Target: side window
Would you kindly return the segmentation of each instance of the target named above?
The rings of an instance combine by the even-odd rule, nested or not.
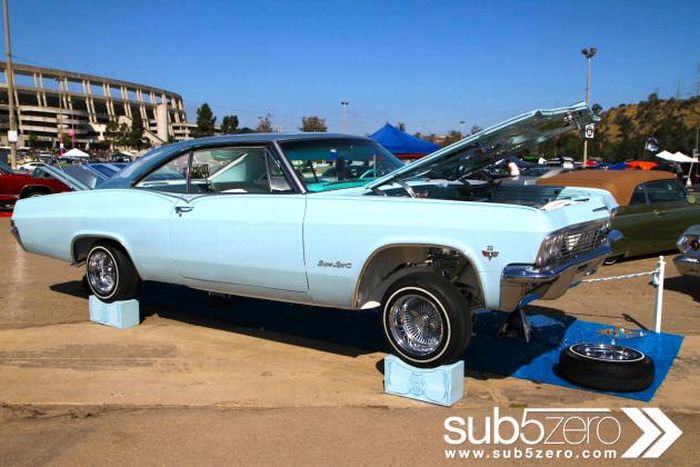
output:
[[[638,185],[634,191],[630,201],[630,205],[642,205],[647,204],[646,193],[645,195],[644,185]]]
[[[286,177],[274,158],[270,155],[265,147],[230,147],[226,148],[210,148],[197,150],[192,153],[190,166],[190,153],[184,154],[166,164],[147,176],[136,185],[137,187],[172,192],[187,193],[189,184],[189,193],[217,193],[234,194],[257,193],[288,193],[293,191]]]
[[[652,203],[676,202],[685,200],[686,195],[682,186],[675,180],[663,180],[659,181],[649,182],[644,185],[650,202]]]
[[[191,188],[192,192],[205,193],[226,193],[230,194],[257,193],[279,193],[292,192],[291,187],[281,169],[265,147],[233,147],[231,148],[215,148],[197,151],[193,154]]]
[[[189,158],[189,153],[181,155],[165,164],[148,175],[138,182],[136,187],[160,191],[164,191],[178,193],[187,193],[187,181]]]

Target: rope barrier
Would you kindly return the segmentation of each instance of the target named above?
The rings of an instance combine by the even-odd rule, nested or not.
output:
[[[656,269],[648,272],[634,273],[623,275],[613,276],[601,278],[587,279],[582,280],[582,282],[587,283],[604,282],[614,280],[618,280],[639,277],[649,275],[657,275],[660,270]]]
[[[658,260],[658,266],[655,270],[651,271],[599,278],[588,279],[584,279],[580,282],[587,283],[594,283],[633,278],[645,276],[651,276],[651,280],[650,284],[656,288],[654,304],[654,329],[656,333],[660,333],[663,309],[663,295],[665,275],[665,264],[664,257],[660,256]]]

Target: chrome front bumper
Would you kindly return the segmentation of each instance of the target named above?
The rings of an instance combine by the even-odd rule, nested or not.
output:
[[[531,265],[509,265],[504,268],[501,279],[500,296],[500,309],[504,311],[512,311],[537,299],[552,300],[560,297],[570,288],[578,284],[586,276],[595,272],[612,250],[613,244],[621,238],[620,232],[614,230],[609,232],[607,242],[594,249],[573,258],[567,262],[557,266],[549,268],[538,269]]]
[[[680,273],[684,275],[689,275],[700,276],[700,256],[693,256],[685,254],[684,255],[680,255],[674,258],[673,262]]]

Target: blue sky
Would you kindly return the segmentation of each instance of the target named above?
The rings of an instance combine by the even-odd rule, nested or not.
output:
[[[162,87],[182,94],[191,122],[198,104],[209,101],[220,123],[222,115],[237,113],[243,125],[256,126],[258,116],[268,113],[286,132],[297,129],[302,115],[318,115],[327,119],[330,130],[367,133],[387,122],[405,121],[410,132],[439,133],[475,124],[486,126],[522,111],[583,101],[585,86],[585,61],[580,53],[581,47],[595,46],[600,50],[593,61],[592,101],[607,107],[624,102],[637,102],[656,90],[663,97],[674,97],[680,79],[682,96],[693,92],[700,55],[700,6],[695,0],[645,1],[411,1],[317,1],[166,1],[10,0],[13,49],[15,61],[101,75]],[[340,100],[349,100],[347,120],[343,120]]]

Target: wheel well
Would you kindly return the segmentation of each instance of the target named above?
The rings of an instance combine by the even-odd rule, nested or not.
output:
[[[39,193],[50,194],[54,192],[50,187],[43,185],[29,185],[22,188],[20,195],[20,199],[24,199],[34,193]]]
[[[376,302],[381,302],[384,294],[390,285],[400,278],[417,270],[429,270],[446,278],[453,282],[466,297],[472,307],[483,303],[483,295],[480,280],[473,265],[463,253],[453,248],[435,245],[396,245],[383,248],[373,253],[364,265],[356,287],[352,306],[369,308]]]
[[[129,256],[127,250],[117,241],[110,238],[98,236],[84,236],[74,239],[72,249],[74,263],[80,263],[84,261],[92,248],[98,243],[106,243],[111,244],[121,249]]]

